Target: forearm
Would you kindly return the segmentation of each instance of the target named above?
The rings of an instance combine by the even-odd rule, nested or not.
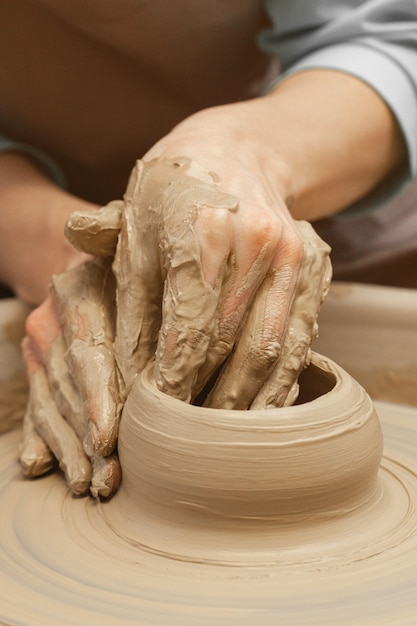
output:
[[[71,247],[64,237],[64,225],[69,214],[74,210],[90,209],[92,205],[70,195],[58,187],[45,176],[28,157],[11,152],[0,155],[0,282],[10,287],[23,299],[32,304],[38,304],[46,297],[48,284],[52,274],[61,272],[83,257]]]
[[[313,220],[339,211],[365,195],[400,168],[405,166],[406,152],[402,134],[390,110],[377,93],[362,81],[345,73],[329,70],[312,70],[296,74],[279,84],[263,103],[267,111],[264,119],[270,119],[270,136],[276,147],[277,156],[284,164],[289,176],[286,185],[286,199],[295,218]]]
[[[282,82],[268,96],[202,111],[186,119],[151,149],[145,156],[146,160],[161,156],[173,157],[184,156],[191,158],[193,164],[191,173],[201,176],[203,171],[216,174],[224,191],[236,195],[240,200],[257,195],[261,204],[268,204],[273,210],[279,197],[284,199],[294,218],[312,221],[338,212],[368,193],[405,163],[407,157],[401,132],[390,110],[378,94],[360,80],[342,72],[330,70],[312,70],[298,73]],[[248,172],[253,172],[252,178],[248,177]],[[256,220],[256,209],[252,208]]]

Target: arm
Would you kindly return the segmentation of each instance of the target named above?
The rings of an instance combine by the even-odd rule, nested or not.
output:
[[[320,0],[308,3],[301,0],[265,0],[265,6],[270,15],[273,28],[262,33],[259,40],[262,48],[268,53],[278,57],[283,72],[276,83],[282,84],[289,78],[301,72],[324,70],[331,71],[354,77],[372,89],[387,106],[401,131],[408,158],[408,168],[404,166],[395,176],[386,179],[382,190],[386,199],[389,194],[396,193],[408,178],[417,174],[417,4],[405,0]],[[381,202],[382,193],[371,195],[358,204],[358,208]],[[374,146],[385,138],[377,135]],[[351,115],[349,104],[345,109],[346,115]],[[354,106],[351,113],[358,114],[358,108]],[[364,111],[365,115],[374,112],[371,108]],[[317,88],[322,87],[321,83],[317,81]]]
[[[39,304],[46,297],[48,285],[52,274],[60,272],[86,259],[86,256],[76,252],[64,237],[64,227],[67,217],[72,211],[92,209],[93,205],[69,194],[58,186],[25,154],[10,152],[0,153],[0,282],[12,288],[19,297],[31,304]]]
[[[342,210],[367,194],[385,179],[396,174],[399,169],[406,167],[407,155],[401,130],[392,112],[382,98],[368,85],[355,77],[345,73],[331,70],[307,70],[291,76],[277,86],[266,99],[274,110],[274,114],[286,122],[277,125],[276,142],[287,169],[292,175],[288,183],[287,195],[293,217],[311,221]]]
[[[392,112],[383,99],[368,85],[359,79],[346,73],[332,70],[306,70],[291,76],[277,85],[267,96],[251,101],[224,106],[198,113],[185,121],[151,150],[148,156],[181,154],[185,151],[209,171],[216,167],[219,146],[214,145],[216,135],[222,138],[221,150],[228,153],[230,161],[222,170],[224,180],[233,176],[235,184],[227,189],[241,196],[245,194],[245,182],[238,179],[238,167],[261,169],[266,185],[279,193],[296,219],[314,220],[338,212],[368,193],[386,178],[407,167],[407,153],[402,132]],[[172,140],[176,148],[169,148]]]

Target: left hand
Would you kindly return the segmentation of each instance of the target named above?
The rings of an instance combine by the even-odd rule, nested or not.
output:
[[[113,332],[112,318],[114,289],[109,261],[103,259],[88,262],[52,279],[50,295],[44,303],[29,315],[26,325],[27,336],[23,343],[23,353],[29,377],[30,391],[24,422],[20,459],[25,474],[31,477],[42,475],[52,468],[57,460],[64,473],[68,484],[74,494],[81,495],[90,491],[96,497],[106,497],[114,493],[120,482],[120,468],[115,450],[117,438],[118,420],[121,409],[112,350]]]

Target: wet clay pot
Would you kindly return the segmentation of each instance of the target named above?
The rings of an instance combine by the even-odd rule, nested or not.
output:
[[[233,547],[236,543],[236,560],[241,559],[242,531],[250,534],[250,543],[257,551],[268,539],[260,530],[300,524],[318,519],[339,517],[362,507],[376,496],[378,488],[378,470],[382,454],[383,438],[378,418],[368,395],[360,385],[331,360],[315,354],[300,380],[300,397],[297,405],[285,408],[247,411],[226,411],[189,405],[165,395],[156,388],[148,369],[138,378],[126,403],[120,428],[119,451],[123,472],[122,488],[105,511],[117,532],[117,518],[123,519],[124,536],[157,552],[172,549],[185,558],[221,559],[222,545],[227,546],[227,560],[233,559]],[[158,532],[146,532],[148,527],[159,528]]]

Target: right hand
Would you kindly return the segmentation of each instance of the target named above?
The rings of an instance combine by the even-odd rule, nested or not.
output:
[[[188,402],[194,400],[222,365],[226,363],[206,400],[208,406],[219,408],[259,408],[293,403],[298,393],[297,381],[300,371],[308,362],[310,344],[317,332],[316,317],[330,282],[331,270],[328,258],[329,248],[306,222],[294,222],[279,196],[273,199],[274,210],[259,204],[260,190],[255,188],[243,201],[224,191],[208,172],[192,177],[189,172],[191,165],[187,158],[156,158],[149,161],[139,161],[132,174],[121,210],[121,228],[113,267],[117,282],[117,318],[115,348],[123,397],[127,396],[135,377],[151,359],[155,358],[155,377],[160,390]],[[88,216],[84,214],[81,221],[75,216],[69,220],[68,232],[77,232],[77,246],[90,254],[94,240],[88,233],[98,231],[88,224]],[[237,169],[244,180],[250,176],[240,165]],[[100,211],[92,216],[96,223],[100,221]],[[117,229],[103,229],[114,237]],[[262,187],[262,179],[253,175],[253,179]]]

